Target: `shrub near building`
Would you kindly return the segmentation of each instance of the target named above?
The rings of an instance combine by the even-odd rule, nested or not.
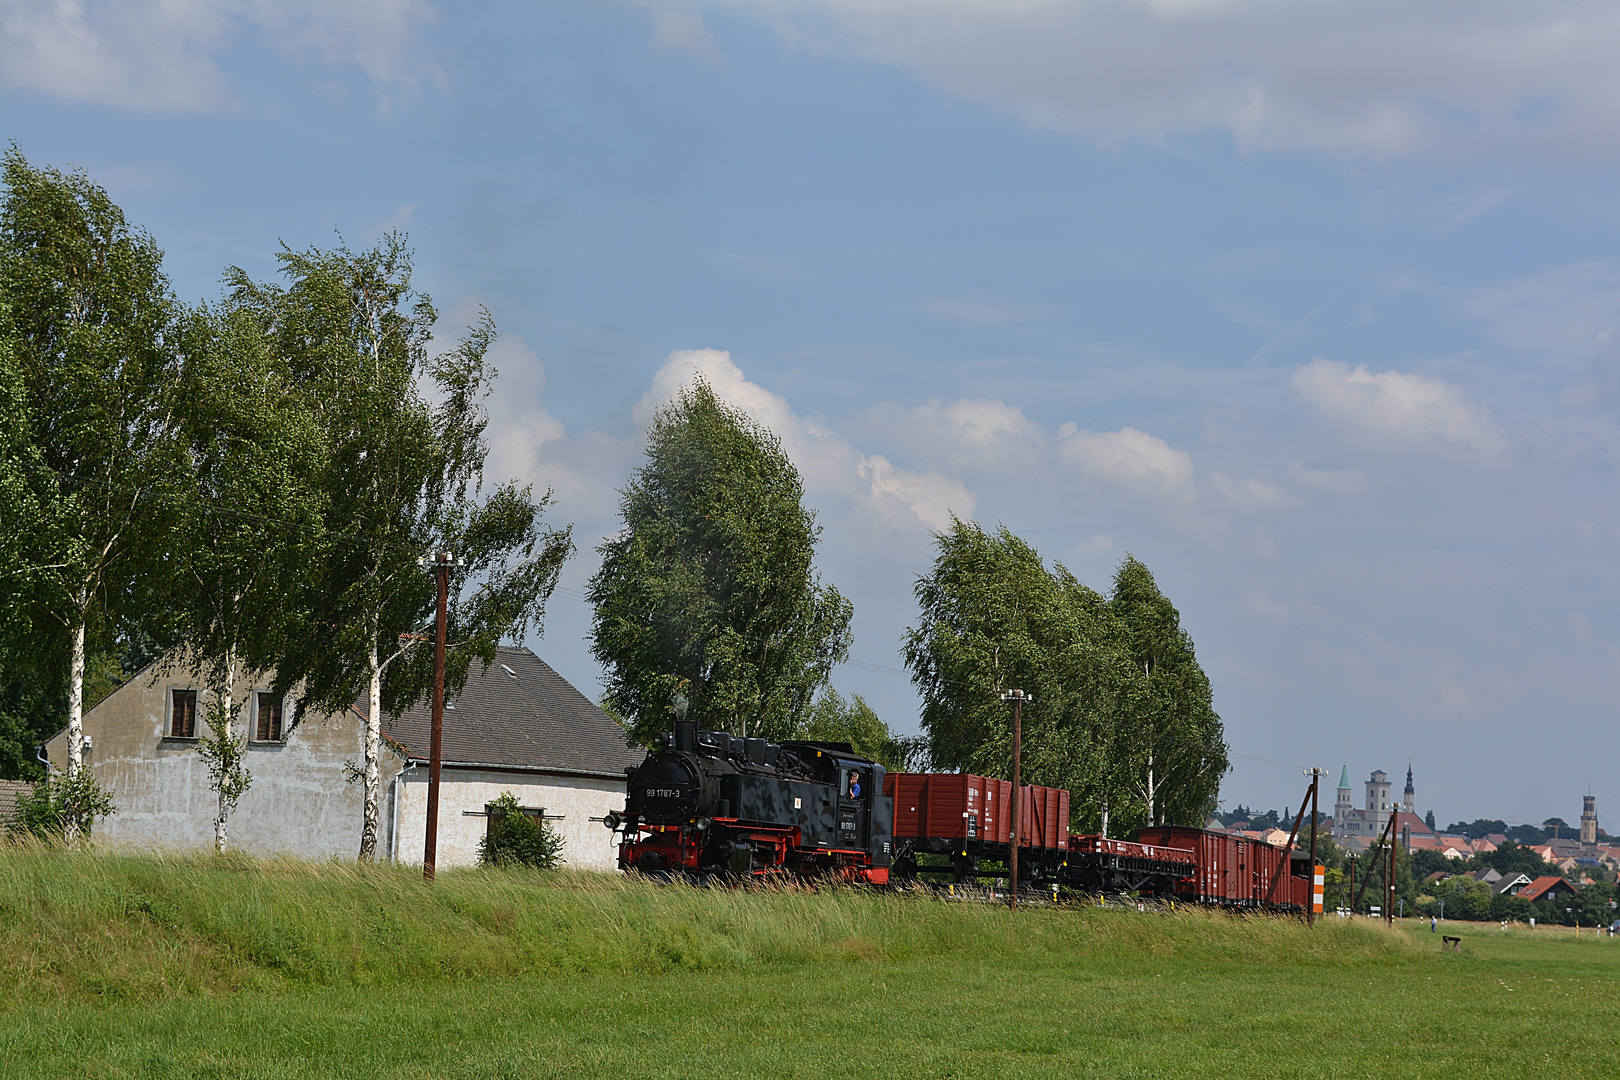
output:
[[[503,867],[527,866],[540,870],[552,869],[561,863],[563,840],[546,822],[521,808],[512,793],[506,792],[489,808],[489,830],[479,845],[479,857],[482,864]]]

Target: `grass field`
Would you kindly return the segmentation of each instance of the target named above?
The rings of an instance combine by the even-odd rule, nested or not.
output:
[[[1289,920],[1068,908],[1019,910],[845,890],[767,894],[693,890],[595,878],[478,872],[445,873],[433,888],[396,869],[207,859],[146,860],[22,849],[0,852],[0,1076],[233,1077],[1321,1077],[1597,1076],[1620,1066],[1620,939],[1462,924],[1464,953],[1444,956],[1426,924],[1399,931],[1330,921],[1311,931]]]

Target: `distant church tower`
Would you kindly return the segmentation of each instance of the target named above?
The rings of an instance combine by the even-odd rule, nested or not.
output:
[[[1583,797],[1583,812],[1580,819],[1581,841],[1583,847],[1594,848],[1597,842],[1597,831],[1598,823],[1595,811],[1595,797],[1589,794]]]
[[[1403,798],[1402,809],[1408,813],[1415,813],[1415,795],[1412,768],[1410,758]]]
[[[1366,810],[1369,814],[1377,814],[1388,813],[1392,808],[1390,804],[1390,784],[1386,773],[1381,770],[1376,770],[1371,773],[1369,780],[1365,782]]]
[[[1343,768],[1338,787],[1334,814],[1335,820],[1335,836],[1342,836],[1353,809],[1351,784],[1348,774],[1347,762]]]

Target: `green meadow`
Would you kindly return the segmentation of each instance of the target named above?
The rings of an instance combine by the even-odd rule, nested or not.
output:
[[[444,873],[432,887],[404,869],[227,858],[138,858],[18,846],[0,851],[0,1077],[1218,1077],[1492,1077],[1611,1074],[1620,1062],[1620,939],[1561,931],[1502,930],[1495,924],[1448,924],[1465,939],[1461,954],[1444,953],[1426,923],[1390,931],[1369,922],[1320,924],[1194,911],[1140,913],[1075,905],[1009,910],[924,896],[841,889],[775,892],[699,890],[603,877],[475,870]]]

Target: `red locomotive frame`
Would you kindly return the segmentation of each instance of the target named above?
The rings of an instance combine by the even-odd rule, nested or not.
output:
[[[890,868],[873,866],[871,854],[865,850],[802,846],[799,829],[716,817],[678,825],[640,825],[620,846],[620,865],[652,873],[696,873],[716,862],[711,854],[716,844],[731,846],[729,867],[733,877],[766,880],[778,874],[798,877],[833,877],[853,883],[888,885]]]

